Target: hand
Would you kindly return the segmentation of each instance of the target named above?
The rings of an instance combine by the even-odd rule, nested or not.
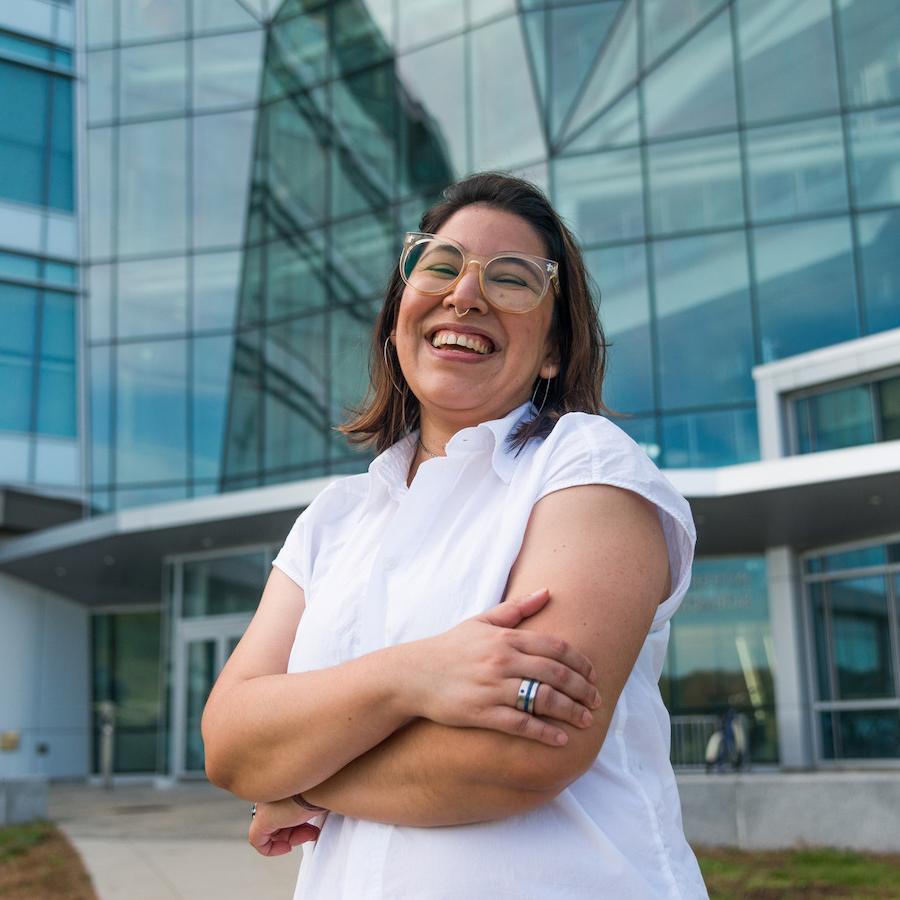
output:
[[[321,829],[307,821],[323,813],[306,811],[291,799],[287,798],[276,802],[257,802],[256,814],[251,821],[248,836],[249,842],[257,852],[264,856],[278,856],[289,852],[300,843],[317,840]]]
[[[408,644],[411,669],[407,682],[413,694],[413,707],[420,710],[419,715],[447,726],[489,728],[558,747],[569,740],[565,731],[546,720],[552,719],[585,728],[593,722],[590,710],[598,707],[601,701],[595,687],[596,673],[590,660],[563,640],[515,627],[544,607],[550,595],[545,589],[523,598],[507,600],[488,612],[469,619],[441,635]],[[514,706],[523,678],[531,678],[542,682],[534,702],[534,714],[523,713]]]

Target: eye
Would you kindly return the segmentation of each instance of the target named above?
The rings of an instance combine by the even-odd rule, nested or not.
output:
[[[451,265],[444,263],[436,263],[427,267],[427,270],[432,273],[447,278],[454,278],[457,274],[457,270]]]

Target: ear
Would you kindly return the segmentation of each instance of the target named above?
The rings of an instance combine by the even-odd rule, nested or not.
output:
[[[555,377],[559,372],[561,367],[558,347],[557,342],[554,337],[548,335],[548,343],[547,350],[543,364],[539,372],[539,376],[544,379],[549,379]]]

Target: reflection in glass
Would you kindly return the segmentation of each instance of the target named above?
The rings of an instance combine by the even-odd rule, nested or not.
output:
[[[75,354],[75,296],[46,290],[43,297],[41,324],[41,343],[36,418],[36,429],[38,433],[63,437],[75,437],[77,425]]]
[[[263,433],[262,410],[262,369],[260,330],[247,330],[236,334],[228,399],[229,405],[224,445],[222,490],[238,489],[257,483],[260,466],[260,452]]]
[[[32,383],[34,371],[35,335],[38,294],[34,289],[8,284],[0,283],[0,319],[3,323],[0,333],[0,382],[3,386],[4,400],[0,405],[0,430],[31,431],[32,399]]]
[[[122,262],[118,265],[117,314],[118,337],[125,338],[161,334],[178,334],[186,331],[187,267],[185,257]]]
[[[204,747],[200,728],[202,713],[216,677],[216,642],[212,640],[197,640],[186,643],[186,696],[185,749],[184,770],[190,772],[203,770],[205,759]]]
[[[878,386],[879,410],[881,421],[881,439],[887,441],[894,440],[900,440],[900,376],[882,381]]]
[[[242,253],[236,251],[231,252],[198,254],[193,257],[192,274],[193,279],[192,326],[193,330],[201,330],[233,327],[235,322],[240,282]]]
[[[340,0],[332,5],[334,21],[333,31],[335,46],[334,56],[338,69],[345,74],[392,57],[394,8],[391,0],[367,0],[361,3],[356,0]]]
[[[186,58],[186,43],[181,41],[163,43],[131,47],[124,47],[119,50],[120,58],[119,80],[120,98],[119,115],[124,118],[184,112],[187,103]]]
[[[270,29],[267,44],[263,88],[264,98],[271,99],[295,92],[306,85],[323,81],[328,76],[330,55],[329,36],[329,6],[323,6],[311,12],[291,17],[275,23]]]
[[[119,236],[118,251],[123,254],[183,252],[186,238],[186,128],[184,119],[169,120],[120,126],[119,131],[119,214],[118,218]]]
[[[192,433],[191,474],[193,478],[217,478],[221,475],[225,424],[228,407],[228,396],[234,344],[234,337],[227,335],[219,337],[197,337],[191,343],[192,360],[191,411]]]
[[[861,207],[900,203],[900,106],[897,106],[849,116],[850,154],[853,163],[851,171],[856,206]]]
[[[847,218],[842,218],[754,229],[758,308],[764,361],[770,361],[832,344],[858,336],[857,308],[849,225]]]
[[[644,231],[643,194],[639,153],[636,149],[604,152],[582,157],[557,159],[554,163],[558,210],[584,244],[641,237]]]
[[[820,394],[795,401],[795,412],[798,425],[799,453],[807,453],[866,444],[875,442],[875,425],[873,417],[871,391],[868,385],[855,385],[839,390]]]
[[[744,221],[739,148],[736,134],[724,134],[649,145],[648,150],[652,228],[655,233],[671,233],[686,230],[740,225]]]
[[[840,119],[833,117],[812,122],[751,129],[746,132],[749,175],[751,216],[757,221],[823,212],[838,212],[846,209],[848,205],[843,136]]]
[[[230,614],[244,612],[255,612],[264,586],[266,562],[263,552],[252,552],[197,560],[185,560],[183,564],[183,593],[181,614],[183,618]]]
[[[873,213],[857,216],[858,251],[860,263],[867,332],[872,333],[900,326],[900,251],[900,209],[881,213]]]
[[[50,207],[70,211],[74,210],[75,184],[74,162],[73,97],[73,82],[68,79],[56,78],[53,84],[53,96],[49,171],[47,175],[47,203]]]
[[[616,411],[631,413],[654,409],[649,304],[646,271],[646,255],[643,243],[588,251],[584,259],[600,291],[600,317],[607,340],[611,343],[607,358],[607,370],[604,380],[604,402]],[[622,427],[621,420],[615,420]]]
[[[646,78],[644,85],[647,133],[652,137],[681,134],[736,124],[732,46],[729,11],[727,7]]]
[[[51,76],[27,67],[0,61],[0,198],[37,205],[45,202],[44,175],[44,157],[48,136],[47,122],[50,105]]]
[[[689,468],[719,466],[759,460],[757,421],[755,409],[735,409],[710,412],[668,415],[662,417],[663,456],[659,464],[671,468],[685,467]]]
[[[263,40],[263,33],[260,29],[223,35],[197,38],[192,43],[193,61],[193,76],[192,103],[195,110],[252,104],[258,99]]]
[[[834,42],[830,0],[767,0],[763,3],[753,0],[738,0],[736,6],[745,116],[748,121],[754,122],[800,114],[837,110],[839,103]]]
[[[249,110],[221,114],[197,116],[192,121],[194,130],[193,151],[193,180],[192,189],[194,244],[196,248],[238,246],[243,240],[248,203],[256,112]]]
[[[812,582],[808,586],[812,607],[812,612],[816,669],[816,683],[819,700],[832,700],[830,647],[828,636],[830,630],[828,605],[825,592],[828,587],[824,583]]]
[[[754,357],[745,234],[741,231],[653,243],[653,252],[656,292],[658,343],[657,365],[660,369],[661,407],[667,409],[754,400],[755,394],[751,373]]]
[[[186,440],[187,405],[186,376],[186,340],[169,340],[150,343],[120,344],[117,350],[116,432],[116,474],[118,483],[140,483],[165,480],[184,481],[187,475]]]
[[[350,300],[355,301],[366,299],[375,294],[381,293],[395,264],[399,242],[395,240],[391,229],[382,215],[361,216],[332,226],[332,298],[336,301]]]
[[[522,77],[528,66],[521,27],[516,17],[509,17],[471,32],[469,36],[472,67],[472,83],[479,86],[472,93],[471,113],[472,154],[471,168],[478,170],[506,167],[532,161],[546,155],[540,114],[531,82]],[[497,111],[506,108],[512,114],[502,114]]]
[[[615,103],[577,135],[565,148],[572,151],[588,151],[637,143],[639,136],[639,121],[637,95],[635,88]]]
[[[324,307],[327,301],[326,284],[326,251],[323,234],[319,232],[306,232],[273,242],[267,247],[266,270],[266,296],[265,317],[269,320],[284,318]]]
[[[677,616],[672,622],[666,663],[660,686],[677,729],[679,716],[720,716],[728,709],[744,715],[749,726],[750,754],[754,761],[773,761],[777,759],[773,649],[769,616],[766,565],[763,557],[695,559],[691,585]],[[703,763],[703,747],[699,747],[696,763]]]
[[[648,67],[658,58],[698,24],[700,20],[722,4],[722,0],[643,0],[643,20],[642,39],[644,43],[643,65]]]
[[[845,71],[846,90],[849,102],[856,107],[892,100],[900,99],[900,54],[896,51],[900,43],[900,21],[895,0],[838,0],[838,14]]]
[[[871,759],[875,758],[892,759],[900,757],[900,712],[896,709],[860,710],[822,713],[823,727],[823,756],[827,759]],[[834,720],[826,725],[824,720]]]

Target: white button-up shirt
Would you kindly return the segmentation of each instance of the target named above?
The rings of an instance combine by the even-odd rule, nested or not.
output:
[[[678,791],[669,759],[669,720],[658,689],[671,618],[688,588],[696,534],[688,504],[637,445],[609,419],[581,413],[565,414],[545,440],[533,440],[518,455],[508,450],[505,438],[532,406],[526,403],[503,418],[460,430],[446,446],[446,456],[422,462],[410,487],[406,483],[418,434],[404,438],[376,458],[365,473],[331,483],[297,519],[274,563],[305,590],[306,605],[289,659],[289,673],[331,666],[383,647],[435,635],[500,603],[534,504],[546,494],[575,485],[606,483],[634,491],[656,504],[671,561],[672,593],[657,609],[649,634],[617,703],[605,742],[590,769],[550,802],[531,812],[485,823],[433,828],[394,826],[328,814],[316,845],[305,844],[295,900],[428,900],[588,898],[694,898],[707,896],[696,860],[683,835]]]

